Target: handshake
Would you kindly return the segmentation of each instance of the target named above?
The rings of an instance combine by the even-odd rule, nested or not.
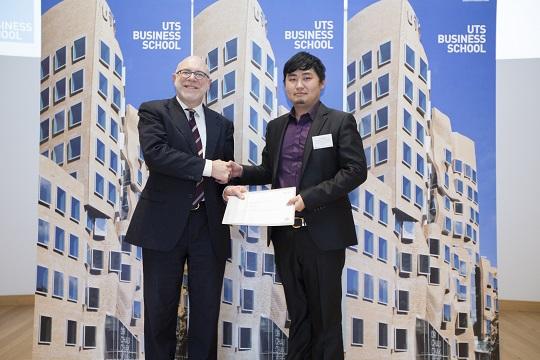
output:
[[[239,164],[233,161],[228,161],[228,162],[220,160],[212,160],[212,171],[211,175],[217,182],[221,184],[225,184],[229,182],[231,178],[240,177],[243,171],[243,167]]]

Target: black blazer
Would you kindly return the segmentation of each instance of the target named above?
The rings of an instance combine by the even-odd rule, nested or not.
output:
[[[196,183],[201,180],[205,161],[197,156],[195,143],[183,109],[175,98],[152,101],[141,104],[139,111],[140,119],[138,125],[140,142],[146,164],[149,170],[149,176],[131,220],[125,239],[129,243],[151,249],[165,251],[172,249],[180,238],[183,232],[191,209]],[[229,227],[221,224],[225,208],[225,204],[222,198],[224,186],[217,183],[214,179],[205,177],[204,182],[205,202],[210,234],[216,256],[223,258],[230,256],[230,238]],[[207,139],[205,157],[211,160],[220,159],[225,161],[233,160],[234,151],[233,134],[233,124],[216,112],[204,107]]]
[[[298,192],[303,198],[305,206],[301,216],[305,217],[311,237],[321,250],[334,250],[357,244],[357,240],[348,193],[364,182],[367,177],[367,168],[362,141],[357,129],[355,119],[351,114],[328,108],[321,103],[308,134],[304,149],[302,168]],[[262,153],[262,163],[258,166],[245,166],[239,183],[260,185],[271,183],[273,188],[279,187],[277,175],[283,138],[289,119],[289,114],[285,114],[269,122],[266,135],[266,145]],[[319,149],[313,149],[313,136],[331,134],[333,146]],[[273,229],[269,228],[269,241]]]

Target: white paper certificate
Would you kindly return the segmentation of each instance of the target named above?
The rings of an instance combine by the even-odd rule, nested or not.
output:
[[[244,193],[245,197],[243,200],[236,197],[229,197],[226,209],[222,223],[232,225],[269,226],[293,225],[294,221],[294,205],[287,205],[288,200],[296,196],[296,189],[293,187],[285,188]]]

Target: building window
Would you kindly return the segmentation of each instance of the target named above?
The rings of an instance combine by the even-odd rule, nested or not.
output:
[[[48,268],[38,265],[36,275],[37,273],[36,282],[36,292],[43,294],[47,294],[48,292]]]
[[[77,302],[78,300],[78,280],[76,277],[70,276],[68,278],[68,300],[73,302]]]
[[[40,202],[46,205],[50,205],[51,203],[51,182],[46,179],[40,176],[39,200]]]
[[[54,117],[52,125],[52,132],[53,136],[54,136],[64,131],[65,127],[65,114],[64,110],[61,110],[54,115]]]
[[[115,53],[115,55],[114,74],[120,78],[122,78],[123,68],[123,62],[121,58],[117,55]]]
[[[133,302],[132,313],[132,318],[135,319],[141,319],[141,310],[142,306],[141,305],[141,301],[134,300]]]
[[[449,149],[445,149],[445,161],[447,165],[453,164],[452,163],[452,153]]]
[[[352,190],[348,195],[351,205],[354,210],[358,210],[359,206],[359,191],[357,187],[356,189]]]
[[[106,113],[104,109],[100,106],[98,104],[97,113],[97,124],[101,129],[105,131],[106,129]]]
[[[84,84],[84,69],[80,69],[72,74],[71,76],[70,83],[70,94],[73,95],[82,90],[83,90]]]
[[[459,237],[463,235],[463,222],[459,221],[454,221],[454,236],[455,236]]]
[[[224,107],[222,112],[224,117],[228,120],[234,123],[234,104],[231,104]]]
[[[218,49],[216,48],[209,52],[207,58],[207,62],[209,69],[210,73],[211,72],[217,69],[218,65]]]
[[[380,304],[387,305],[388,303],[388,281],[383,279],[379,279],[378,299],[378,303]]]
[[[249,154],[248,161],[251,163],[255,165],[258,164],[258,148],[256,144],[253,141],[249,140]]]
[[[381,98],[389,93],[389,74],[385,74],[381,76],[380,76],[377,81],[377,98]]]
[[[401,252],[400,255],[400,272],[409,274],[412,273],[412,255],[411,253]]]
[[[227,347],[231,347],[232,345],[232,323],[227,321],[223,321],[223,330],[222,332],[223,336],[222,341],[222,346]]]
[[[364,291],[363,298],[364,300],[373,301],[374,297],[374,289],[373,276],[369,274],[365,273],[364,276]]]
[[[55,83],[54,92],[54,96],[53,100],[55,104],[65,99],[66,93],[66,79],[64,78],[59,80]]]
[[[267,54],[266,63],[266,75],[268,75],[272,80],[274,77],[274,71],[275,63],[273,59],[268,55]]]
[[[418,122],[416,124],[416,139],[419,143],[423,145],[424,144],[425,136],[425,131],[423,125]]]
[[[411,197],[411,183],[409,179],[407,177],[403,176],[402,179],[402,197],[410,201]]]
[[[370,72],[372,68],[372,52],[368,51],[361,57],[360,70],[360,76],[363,76]]]
[[[403,163],[409,167],[411,166],[412,162],[412,152],[411,148],[407,143],[403,142]]]
[[[427,82],[428,71],[428,67],[426,62],[421,58],[420,59],[420,66],[419,77],[426,82]]]
[[[364,230],[364,249],[363,253],[369,256],[373,256],[374,250],[374,235],[371,231],[367,230]]]
[[[361,118],[359,126],[359,131],[362,138],[363,139],[369,137],[371,134],[371,114],[367,114]]]
[[[415,205],[421,209],[423,208],[424,204],[424,193],[422,188],[416,185],[415,186]]]
[[[222,300],[224,303],[231,304],[233,303],[233,280],[228,278],[224,278],[223,285],[223,298]]]
[[[56,50],[54,58],[54,72],[56,72],[64,68],[66,64],[66,48],[65,46]]]
[[[61,166],[64,162],[64,144],[62,143],[57,145],[53,148],[52,155],[52,160],[57,164]]]
[[[390,41],[380,45],[378,55],[378,65],[381,66],[391,61],[391,43]]]
[[[118,169],[118,155],[112,150],[111,149],[109,155],[110,153],[109,169],[115,174],[117,173]]]
[[[53,297],[59,298],[63,298],[64,294],[64,274],[60,272],[56,271],[54,271],[53,278]]]
[[[239,327],[239,342],[238,340],[239,346],[239,350],[243,351],[244,350],[250,350],[252,346],[251,337],[251,328]]]
[[[443,304],[443,317],[442,321],[447,323],[451,322],[451,305],[449,304]]]
[[[451,254],[450,249],[451,248],[447,245],[445,245],[444,250],[445,248],[444,255],[444,260],[446,263],[450,263]]]
[[[271,112],[273,108],[273,94],[271,90],[267,87],[265,85],[265,90],[264,107],[267,112]]]
[[[237,57],[237,37],[226,42],[224,51],[225,49],[224,60],[225,64],[236,59]]]
[[[106,163],[105,162],[105,145],[98,137],[96,140],[96,160],[97,160],[102,164]]]
[[[403,119],[403,129],[409,134],[413,133],[412,132],[412,117],[410,113],[405,109],[404,108]]]
[[[347,96],[347,111],[352,113],[353,112],[356,110],[356,92],[353,92]]]
[[[218,80],[213,80],[210,84],[210,86],[207,95],[207,103],[209,104],[217,100],[218,96]]]
[[[131,265],[127,264],[122,264],[121,267],[120,281],[125,282],[131,282]]]
[[[117,273],[121,271],[121,252],[115,251],[110,251],[109,256],[109,268],[111,272],[117,272]]]
[[[360,107],[364,107],[370,104],[372,100],[372,86],[371,82],[368,82],[368,83],[364,85],[361,87],[360,98]]]
[[[377,110],[375,117],[376,131],[379,131],[384,129],[388,127],[388,107],[386,106],[382,108]]]
[[[48,140],[50,131],[49,130],[49,119],[46,119],[40,122],[40,143],[42,143]]]
[[[413,99],[413,95],[414,91],[413,87],[413,83],[406,75],[404,78],[404,95],[407,100],[412,103]]]
[[[82,103],[80,102],[71,106],[70,107],[68,111],[68,123],[70,128],[75,126],[81,123],[82,121]]]
[[[365,193],[364,210],[364,214],[368,215],[371,219],[374,215],[374,195],[368,191],[366,189]]]
[[[40,111],[42,112],[48,108],[49,106],[49,88],[45,88],[47,89],[42,90],[40,94]]]
[[[51,343],[52,333],[52,318],[48,316],[40,316],[40,325],[39,338],[38,343],[41,344],[49,344]]]
[[[99,303],[100,289],[96,287],[87,287],[86,290],[86,297],[85,301],[87,306],[87,309],[92,310],[98,310],[99,308]]]
[[[99,73],[99,85],[98,92],[103,98],[107,99],[108,93],[108,80],[106,77],[106,76],[101,73]]]
[[[387,161],[388,159],[388,140],[384,140],[376,144],[375,151],[375,165],[378,165],[383,163]]]
[[[371,168],[371,146],[367,146],[369,147],[365,147],[364,150],[366,161],[366,166],[368,169]]]
[[[67,157],[68,161],[70,161],[75,160],[80,158],[81,150],[81,138],[82,137],[78,136],[77,137],[70,139],[68,143],[67,150]]]
[[[356,77],[356,61],[354,61],[348,65],[347,68],[347,85],[349,85],[353,83],[355,81]]]
[[[260,46],[253,41],[252,42],[252,62],[258,66],[259,67],[261,67],[262,61],[262,50]]]
[[[41,69],[40,78],[41,81],[45,80],[49,75],[50,73],[50,59],[48,55],[47,57],[41,60],[41,64],[40,69]]]
[[[379,237],[378,240],[378,260],[380,260],[386,263],[388,255],[387,240],[381,237]]]
[[[407,329],[402,329],[396,328],[395,331],[395,340],[394,349],[396,352],[407,351],[408,347],[407,334]]]
[[[110,49],[108,45],[105,42],[101,41],[100,42],[100,60],[104,65],[108,67],[110,63]]]
[[[415,53],[413,49],[407,45],[405,45],[406,47],[406,54],[405,65],[410,69],[413,71],[414,71],[415,67]]]
[[[67,320],[66,329],[66,341],[65,345],[68,346],[76,346],[77,342],[77,322],[73,320]]]
[[[430,257],[427,255],[419,254],[418,257],[418,274],[425,275],[429,275],[430,271]]]
[[[56,202],[56,211],[64,215],[64,214],[66,210],[66,191],[59,187],[57,187]]]
[[[346,294],[347,296],[351,296],[355,298],[357,298],[359,293],[358,282],[358,271],[354,269],[350,268],[347,268],[347,283]]]
[[[457,345],[457,355],[458,359],[468,359],[469,357],[469,344],[465,342],[458,342]]]
[[[422,178],[424,177],[425,169],[425,164],[424,159],[418,152],[416,159],[416,173],[422,177]]]
[[[92,249],[92,261],[91,266],[92,270],[103,270],[104,266],[104,253],[102,250],[96,249]]]
[[[107,200],[112,206],[116,205],[117,197],[116,191],[116,187],[113,183],[109,182],[108,185],[108,200]]]
[[[251,87],[250,94],[257,100],[259,99],[260,89],[260,82],[258,78],[252,72],[251,77]]]
[[[384,323],[378,323],[378,348],[387,348],[388,346],[388,324]]]
[[[363,319],[356,318],[352,318],[352,341],[351,345],[356,346],[362,346],[364,342],[363,335]]]
[[[76,259],[78,259],[79,255],[79,239],[76,235],[72,234],[70,234],[69,241],[69,254],[68,252],[69,257]]]
[[[234,70],[224,75],[223,88],[223,97],[227,96],[235,91],[235,72]]]
[[[440,285],[440,269],[436,267],[430,267],[429,282],[432,285]]]
[[[242,312],[253,312],[254,308],[254,290],[250,289],[241,289],[240,292],[240,303]]]
[[[139,169],[137,169],[137,184],[141,186],[142,186],[143,180],[143,174],[141,170]]]
[[[388,224],[388,204],[381,200],[379,202],[379,223],[386,225]]]
[[[422,113],[420,114],[425,114],[427,106],[427,101],[425,93],[421,90],[419,88],[418,93],[418,110]]]
[[[119,89],[115,86],[113,84],[113,90],[112,107],[117,111],[121,109],[121,101],[122,103],[121,97],[121,93]]]
[[[95,194],[102,198],[104,197],[104,180],[103,176],[96,172],[95,177],[95,188],[94,190]]]
[[[83,325],[83,348],[86,349],[96,348],[96,326],[89,326],[85,325],[84,327]]]
[[[118,141],[118,137],[119,131],[118,123],[112,118],[110,120],[110,137],[116,142]]]

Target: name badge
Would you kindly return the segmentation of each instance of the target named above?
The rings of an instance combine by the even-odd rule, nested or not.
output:
[[[313,148],[315,149],[319,149],[324,148],[333,147],[332,135],[330,134],[324,134],[326,135],[321,135],[312,137],[313,143]]]

